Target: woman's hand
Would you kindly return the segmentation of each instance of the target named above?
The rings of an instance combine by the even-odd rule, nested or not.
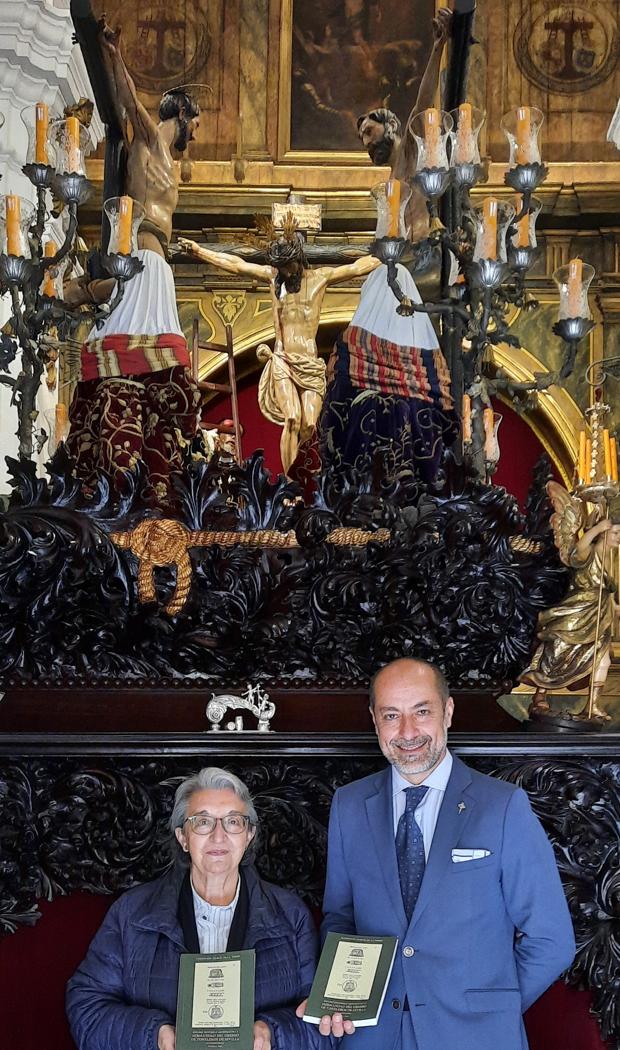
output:
[[[159,1050],[175,1050],[176,1042],[176,1038],[175,1027],[169,1024],[165,1024],[159,1027],[157,1045]]]
[[[264,1021],[257,1021],[254,1023],[253,1034],[253,1050],[271,1050],[271,1032],[269,1027]]]

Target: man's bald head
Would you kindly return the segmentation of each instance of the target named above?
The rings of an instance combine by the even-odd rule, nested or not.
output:
[[[369,687],[369,707],[374,710],[377,690],[377,684],[381,676],[385,675],[386,679],[403,677],[410,673],[422,672],[426,669],[432,676],[433,683],[442,701],[444,708],[450,695],[450,689],[446,678],[441,670],[430,662],[419,659],[404,657],[393,661],[378,670],[371,679]]]

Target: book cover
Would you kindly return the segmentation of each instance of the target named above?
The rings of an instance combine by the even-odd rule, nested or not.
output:
[[[322,1016],[339,1012],[358,1027],[371,1026],[377,1024],[393,965],[398,939],[392,936],[377,937],[329,933],[326,938],[306,1007],[304,1021],[318,1024]]]
[[[253,1041],[255,968],[255,953],[252,949],[236,952],[208,954],[183,954],[180,959],[176,1027],[176,1050],[195,1050],[202,1047],[211,1050],[247,1050]]]

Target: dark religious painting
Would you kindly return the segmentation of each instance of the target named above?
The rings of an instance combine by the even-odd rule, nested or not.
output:
[[[357,117],[370,108],[387,105],[402,119],[406,119],[413,105],[432,44],[432,21],[435,10],[435,0],[314,0],[293,0],[291,94],[291,150],[338,151],[361,149],[356,132]]]

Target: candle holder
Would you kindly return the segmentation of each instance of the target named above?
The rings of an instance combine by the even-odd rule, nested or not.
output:
[[[51,185],[54,192],[64,203],[78,207],[87,201],[92,193],[92,185],[83,173],[61,173],[57,172],[52,176]]]
[[[533,193],[545,180],[548,174],[548,167],[542,163],[536,162],[537,163],[521,164],[516,166],[508,170],[504,176],[504,183],[509,186],[517,192],[524,195]]]
[[[500,457],[500,451],[498,435],[499,428],[503,418],[501,414],[494,412],[492,414],[492,424],[487,434],[485,427],[485,437],[484,450],[485,468],[488,478],[496,472]]]
[[[581,274],[579,282],[571,274],[571,262],[558,268],[552,275],[559,291],[560,300],[559,311],[559,320],[586,320],[592,318],[588,300],[588,293],[590,285],[595,274],[594,268],[586,263],[581,263]],[[577,326],[573,330],[577,332]]]
[[[507,138],[509,145],[509,168],[514,169],[519,167],[530,168],[541,165],[541,156],[539,144],[539,136],[544,118],[542,111],[536,107],[521,106],[504,114],[500,122],[500,126]]]
[[[473,287],[478,290],[492,290],[496,288],[503,282],[509,271],[508,263],[495,259],[478,259],[469,264],[466,269],[467,275]]]
[[[409,123],[409,132],[414,139],[417,150],[416,173],[426,169],[449,169],[448,152],[449,135],[453,128],[452,116],[446,112],[430,108],[415,115]]]
[[[58,298],[41,293],[39,297],[37,313],[33,316],[33,329],[37,324],[40,332],[55,321],[62,319],[62,313],[58,308]]]
[[[108,246],[108,251],[110,256],[119,254],[119,239],[121,220],[121,202],[125,199],[131,200],[131,210],[132,214],[130,236],[130,247],[129,256],[138,252],[138,231],[145,215],[145,209],[139,202],[130,198],[124,198],[116,196],[105,201],[103,207],[110,223],[110,234]]]
[[[17,288],[22,285],[28,280],[32,270],[32,263],[28,257],[11,255],[4,253],[0,253],[0,291],[2,294],[12,288]]]
[[[395,311],[402,316],[411,316],[414,312],[413,304],[411,300],[403,291],[398,281],[397,264],[405,253],[408,247],[408,241],[404,238],[380,237],[373,242],[371,249],[372,254],[387,266],[387,276],[388,284],[399,304]]]
[[[430,219],[430,233],[431,237],[444,230],[445,228],[438,215],[438,202],[451,183],[452,173],[448,168],[424,168],[417,171],[412,180],[420,189],[426,201]]]
[[[30,260],[31,252],[29,237],[29,228],[36,209],[31,202],[21,197],[14,195],[0,196],[0,253],[12,256],[19,256]],[[17,210],[13,215],[7,214],[7,200],[16,205]],[[9,249],[17,247],[17,251]]]
[[[453,129],[449,134],[450,148],[450,163],[453,185],[458,189],[471,189],[480,179],[483,173],[479,148],[479,134],[485,120],[485,111],[464,102],[460,107],[449,112],[453,123]]]
[[[450,185],[451,179],[448,157],[448,144],[453,125],[451,114],[433,108],[429,108],[415,115],[409,125],[409,131],[415,141],[417,152],[416,171],[412,181],[418,186],[426,200],[430,219],[430,232],[432,237],[445,229],[438,215],[438,201]]]
[[[85,158],[91,147],[88,129],[82,125],[76,117],[62,118],[50,121],[47,143],[53,152],[55,171],[60,174],[76,174],[85,176]]]
[[[540,255],[540,248],[536,246],[520,246],[518,247],[508,246],[508,262],[510,270],[514,271],[519,277],[524,277],[527,272]]]
[[[509,265],[521,280],[539,256],[540,252],[537,244],[536,227],[536,221],[542,208],[542,202],[537,198],[532,197],[529,202],[528,212],[521,214],[523,208],[517,208],[519,215],[513,219],[508,231],[507,246],[507,253]],[[526,244],[518,242],[523,240],[523,233],[525,236]]]
[[[55,304],[62,299],[64,274],[67,268],[69,260],[65,257],[59,261],[56,248],[53,256],[44,255],[39,264],[39,268],[42,272],[42,278],[39,286],[39,290],[41,301],[41,305],[44,305],[44,300],[48,300]],[[50,280],[54,287],[53,294],[49,295],[45,288]]]
[[[84,309],[74,310],[62,301],[62,279],[68,254],[76,244],[78,207],[88,199],[93,190],[84,172],[84,157],[88,147],[88,132],[75,117],[47,122],[48,112],[44,103],[21,114],[28,132],[28,147],[24,172],[36,190],[36,206],[11,194],[8,221],[6,198],[0,197],[0,293],[10,293],[11,314],[8,320],[9,333],[1,335],[0,382],[12,390],[11,399],[17,410],[18,420],[19,458],[29,460],[34,451],[34,422],[37,416],[36,399],[45,368],[49,329],[55,327],[58,341],[66,340],[76,323],[85,319]],[[43,239],[47,216],[48,191],[50,187],[67,206],[68,219],[63,243],[51,256],[44,254]],[[116,257],[107,264],[118,281],[117,294],[107,313],[120,301],[126,281],[142,269],[142,263],[134,256]],[[20,352],[19,368],[13,375],[8,368]],[[94,305],[89,311],[96,324],[102,314]],[[137,204],[136,225],[140,222],[144,211]]]
[[[51,187],[52,180],[54,173],[54,168],[48,164],[46,165],[33,162],[25,164],[22,168],[22,171],[33,185],[38,189],[47,189]]]
[[[48,114],[46,105],[40,103],[35,106],[28,106],[21,110],[20,117],[27,133],[27,141],[26,162],[21,170],[35,187],[46,189],[50,187],[54,170],[55,152],[52,145],[48,140]]]
[[[565,345],[564,350],[564,359],[559,374],[559,379],[565,379],[571,374],[574,368],[578,346],[582,339],[586,337],[594,327],[594,323],[591,319],[583,317],[561,318],[552,326],[553,333],[563,340]]]
[[[466,164],[454,164],[451,168],[452,183],[457,190],[470,190],[481,180],[484,170],[482,163],[468,163]]]
[[[603,426],[604,420],[611,410],[609,405],[599,402],[587,409],[585,414],[589,418],[591,435],[591,440],[589,444],[590,455],[589,460],[586,464],[586,479],[575,487],[582,499],[592,503],[603,503],[618,495],[619,489],[618,481],[613,478],[606,468],[605,443],[605,435],[609,440],[609,432],[605,430]]]
[[[594,323],[590,318],[582,317],[571,317],[569,318],[562,318],[555,322],[552,328],[553,333],[567,343],[579,343],[594,327]]]
[[[471,213],[475,228],[475,244],[473,254],[473,262],[485,261],[507,263],[507,253],[506,240],[508,229],[515,215],[515,208],[507,202],[488,198],[482,205],[473,209]],[[484,270],[491,280],[491,274],[495,272],[491,266]],[[505,271],[503,270],[501,280]]]
[[[120,282],[126,282],[144,270],[144,264],[136,256],[121,254],[110,254],[101,254],[101,263],[107,274]]]

